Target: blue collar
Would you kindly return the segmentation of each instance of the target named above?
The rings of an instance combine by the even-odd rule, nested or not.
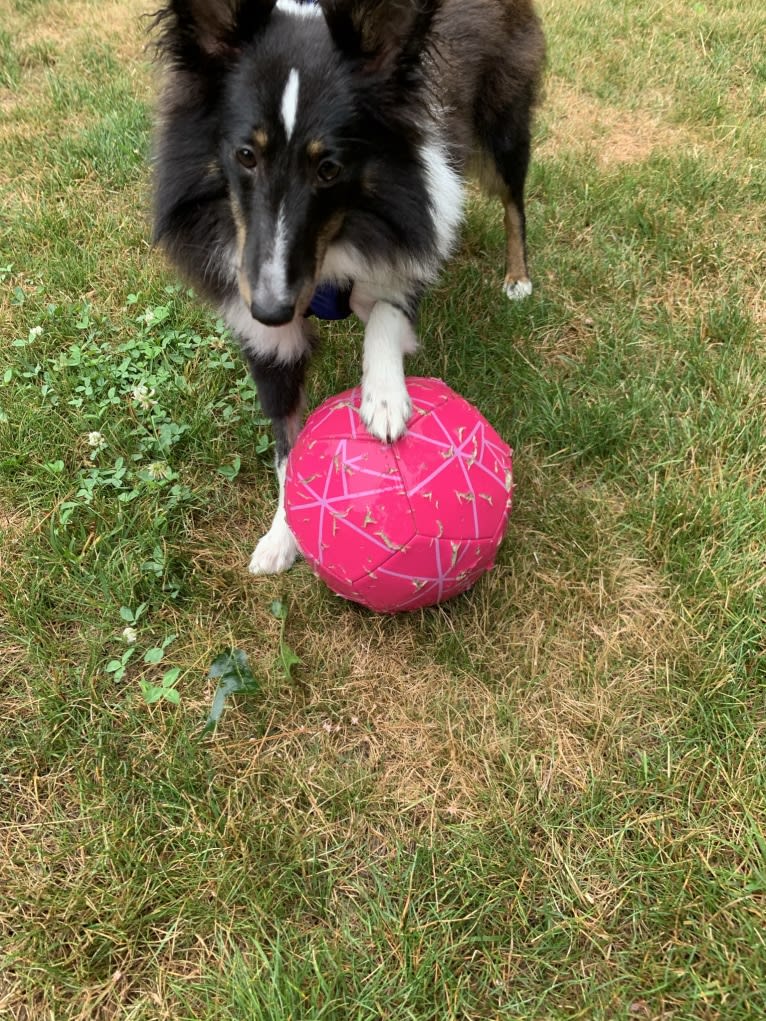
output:
[[[351,313],[350,299],[352,286],[339,287],[333,284],[325,283],[317,286],[305,316],[313,316],[323,320],[341,320],[347,318]]]

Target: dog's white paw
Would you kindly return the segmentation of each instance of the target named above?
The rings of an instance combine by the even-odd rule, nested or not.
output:
[[[367,430],[374,436],[384,442],[393,442],[406,432],[406,426],[412,413],[412,406],[404,381],[399,384],[389,383],[385,385],[371,386],[363,384],[360,413]]]
[[[290,568],[298,556],[298,546],[286,522],[275,520],[268,532],[259,541],[250,559],[248,567],[250,573],[256,575],[275,574],[283,572]]]
[[[526,277],[521,279],[506,279],[503,286],[504,293],[510,300],[517,301],[522,299],[531,295],[533,289],[531,281]]]

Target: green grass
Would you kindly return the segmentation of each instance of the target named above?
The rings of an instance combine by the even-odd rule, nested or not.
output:
[[[270,438],[251,385],[220,324],[178,282],[149,244],[147,163],[152,85],[135,4],[0,0],[0,1016],[16,1021],[302,1019],[671,1019],[745,1021],[766,1016],[766,374],[764,370],[764,13],[759,3],[544,2],[550,68],[527,204],[535,296],[513,308],[500,295],[502,227],[498,208],[474,198],[460,253],[425,302],[412,374],[438,374],[477,404],[515,448],[516,504],[496,569],[460,600],[406,617],[379,618],[334,598],[301,563],[283,577],[254,580],[244,568],[274,504]],[[358,325],[329,326],[310,381],[311,404],[358,381],[361,351]],[[246,655],[248,693],[227,697],[214,734],[204,732],[228,649]]]

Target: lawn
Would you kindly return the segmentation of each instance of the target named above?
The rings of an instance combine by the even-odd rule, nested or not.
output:
[[[21,1021],[321,1021],[478,1021],[482,1019],[766,1019],[766,80],[766,10],[760,0],[680,2],[653,0],[541,0],[550,53],[527,206],[534,296],[513,306],[501,295],[503,238],[501,210],[473,195],[459,253],[423,306],[421,350],[407,366],[413,374],[440,376],[478,406],[515,450],[516,503],[496,567],[468,594],[444,606],[402,616],[376,616],[333,597],[301,562],[285,576],[255,579],[245,571],[249,553],[270,519],[275,493],[271,440],[254,392],[221,324],[189,293],[150,246],[148,157],[153,79],[140,0],[0,0],[0,1017]],[[359,380],[361,332],[352,322],[327,327],[310,383],[311,405]],[[214,702],[217,687],[235,667],[245,692]]]

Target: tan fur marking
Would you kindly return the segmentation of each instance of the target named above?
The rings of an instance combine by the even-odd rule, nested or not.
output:
[[[504,203],[505,209],[505,223],[507,250],[506,275],[505,280],[507,284],[528,280],[527,268],[525,263],[520,214],[514,202],[510,198]]]
[[[231,210],[237,232],[237,236],[238,246],[244,243],[244,238],[246,231],[246,222],[244,213],[237,197],[234,193],[230,193],[230,202]]]
[[[308,154],[313,158],[319,158],[324,152],[326,147],[323,141],[318,139],[314,139],[309,142],[307,148]]]
[[[339,233],[346,215],[342,212],[337,212],[331,218],[320,232],[317,239],[316,256],[316,266],[321,267],[323,261],[328,247],[332,241]]]
[[[248,309],[252,306],[252,292],[249,281],[242,267],[240,266],[237,277],[239,291],[243,301]]]
[[[268,135],[264,129],[256,129],[252,134],[252,139],[255,145],[262,149],[266,148],[268,144]]]
[[[238,287],[242,298],[248,308],[252,303],[252,294],[250,284],[243,267],[244,259],[244,251],[246,240],[246,223],[244,213],[236,197],[232,194],[229,199],[237,235],[237,258],[238,268],[237,273]]]

